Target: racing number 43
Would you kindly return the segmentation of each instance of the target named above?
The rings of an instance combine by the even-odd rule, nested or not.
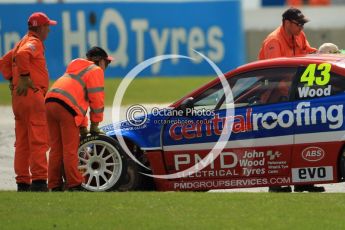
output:
[[[323,63],[318,65],[316,64],[309,64],[308,66],[302,75],[300,81],[303,82],[307,82],[308,87],[309,86],[313,86],[315,84],[321,86],[328,84],[330,77],[331,64],[329,63]],[[320,71],[321,76],[315,76],[315,72],[316,70]]]

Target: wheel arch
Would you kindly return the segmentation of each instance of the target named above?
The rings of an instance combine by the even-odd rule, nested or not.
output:
[[[341,146],[340,151],[338,155],[338,159],[337,163],[338,169],[338,175],[339,181],[345,181],[345,143],[344,141],[342,148]]]

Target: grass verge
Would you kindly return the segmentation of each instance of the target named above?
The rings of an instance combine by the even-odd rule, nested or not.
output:
[[[176,78],[172,77],[148,77],[146,78],[139,78],[134,80],[127,89],[125,94],[123,100],[122,104],[133,104],[156,103],[171,103],[179,99],[188,93],[194,90],[213,79],[214,78],[208,77],[180,77]],[[106,78],[105,83],[105,95],[106,93],[105,104],[108,106],[112,105],[116,90],[120,84],[122,79],[114,78]],[[7,82],[0,82],[0,105],[11,105],[11,97]]]
[[[343,213],[345,212],[345,194],[314,194],[310,193],[298,194],[246,193],[204,193],[182,192],[166,192],[90,193],[30,193],[0,192],[0,217],[1,229],[344,229]]]

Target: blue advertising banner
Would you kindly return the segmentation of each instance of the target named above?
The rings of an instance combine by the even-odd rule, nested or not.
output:
[[[68,63],[76,57],[85,57],[86,50],[93,46],[100,46],[116,59],[106,71],[106,76],[117,77],[123,77],[133,68],[147,59],[165,54],[176,54],[183,55],[193,58],[193,60],[176,58],[159,62],[145,69],[142,75],[147,76],[198,76],[213,75],[214,71],[204,59],[194,51],[198,51],[210,59],[224,72],[228,71],[244,63],[245,58],[244,43],[244,35],[242,25],[241,6],[239,0],[218,0],[220,1],[180,2],[130,2],[67,4],[5,4],[0,7],[0,55],[4,54],[14,46],[27,31],[27,19],[33,12],[40,11],[44,12],[52,19],[58,21],[58,25],[49,27],[51,31],[45,43],[47,63],[51,79],[55,79],[63,74]]]

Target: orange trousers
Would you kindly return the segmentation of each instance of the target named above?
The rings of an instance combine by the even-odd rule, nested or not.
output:
[[[44,93],[40,90],[35,93],[32,89],[28,89],[27,96],[17,96],[15,92],[13,92],[12,101],[12,107],[15,118],[15,134],[16,136],[15,147],[14,168],[16,176],[16,183],[24,183],[31,184],[31,180],[47,180],[47,159],[46,154],[49,148],[48,143],[48,131],[44,101]]]
[[[77,153],[80,139],[79,138],[79,127],[76,126],[74,116],[70,113],[61,105],[55,102],[48,102],[46,105],[48,126],[49,128],[50,143],[51,149],[49,155],[48,182],[48,188],[52,189],[53,188],[61,187],[63,182],[63,172],[65,175],[67,188],[73,187],[82,184],[83,178],[81,174],[78,170],[78,157]]]

